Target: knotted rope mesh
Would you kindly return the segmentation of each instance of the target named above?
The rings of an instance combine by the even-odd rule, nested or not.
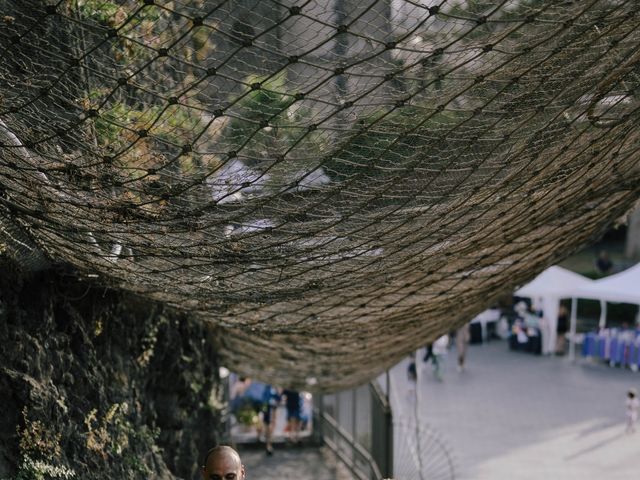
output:
[[[71,263],[80,273],[192,312],[216,327],[228,365],[245,373],[285,384],[315,383],[327,390],[360,383],[442,332],[469,319],[498,295],[600,235],[638,199],[638,91],[640,75],[640,5],[634,0],[553,1],[549,0],[456,1],[366,0],[0,0],[0,144],[0,195],[3,249],[20,253],[8,232],[18,229],[52,260]]]

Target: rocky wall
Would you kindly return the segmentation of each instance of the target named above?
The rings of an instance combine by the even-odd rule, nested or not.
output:
[[[14,262],[0,254],[0,478],[17,480],[58,478],[103,479],[152,479],[197,478],[198,461],[202,453],[220,439],[222,399],[214,338],[205,325],[147,300],[80,280],[75,273],[59,268],[28,275],[20,271]]]

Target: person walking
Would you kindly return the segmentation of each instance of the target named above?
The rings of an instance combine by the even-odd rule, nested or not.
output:
[[[640,408],[640,401],[637,394],[636,390],[632,388],[627,392],[626,407],[626,433],[635,433],[635,425],[637,421],[638,416],[638,412]]]
[[[300,444],[299,436],[301,417],[301,400],[300,393],[297,391],[289,389],[284,389],[282,394],[285,398],[285,404],[287,415],[287,429],[289,436],[289,440],[296,444]]]
[[[425,363],[429,361],[431,358],[433,354],[433,343],[429,343],[428,345],[427,343],[426,349],[425,356],[424,354],[423,360]]]
[[[409,382],[414,384],[417,380],[417,371],[415,359],[415,354],[413,353],[408,356],[409,360],[409,364],[407,368],[407,378]]]
[[[470,328],[468,323],[463,326],[457,329],[455,336],[455,341],[457,357],[457,369],[460,373],[464,371],[465,365],[465,360],[467,348],[470,338]]]
[[[560,305],[558,313],[556,332],[557,333],[556,342],[555,355],[564,355],[565,351],[565,343],[566,335],[569,330],[569,324],[570,322],[568,309],[564,305]]]
[[[442,363],[446,354],[449,343],[449,335],[445,334],[440,337],[433,343],[432,350],[432,361],[434,374],[435,378],[439,381],[443,381],[442,370]]]
[[[281,395],[278,389],[271,385],[267,385],[263,397],[263,422],[265,430],[265,444],[266,454],[270,457],[273,453],[273,447],[272,443],[273,431],[275,426],[277,409],[281,399]]]

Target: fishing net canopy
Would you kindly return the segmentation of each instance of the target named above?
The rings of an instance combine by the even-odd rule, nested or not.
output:
[[[332,390],[364,381],[439,334],[468,320],[500,294],[595,238],[632,207],[639,197],[640,4],[634,0],[467,0],[0,0],[0,248],[26,266],[46,259],[73,265],[78,274],[161,301],[211,323],[221,343],[221,353],[229,367],[272,381]]]

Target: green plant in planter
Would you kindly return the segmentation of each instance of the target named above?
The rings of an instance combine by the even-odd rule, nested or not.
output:
[[[258,423],[259,419],[257,414],[250,404],[247,403],[238,410],[236,414],[236,418],[240,424],[250,427],[255,425]]]

